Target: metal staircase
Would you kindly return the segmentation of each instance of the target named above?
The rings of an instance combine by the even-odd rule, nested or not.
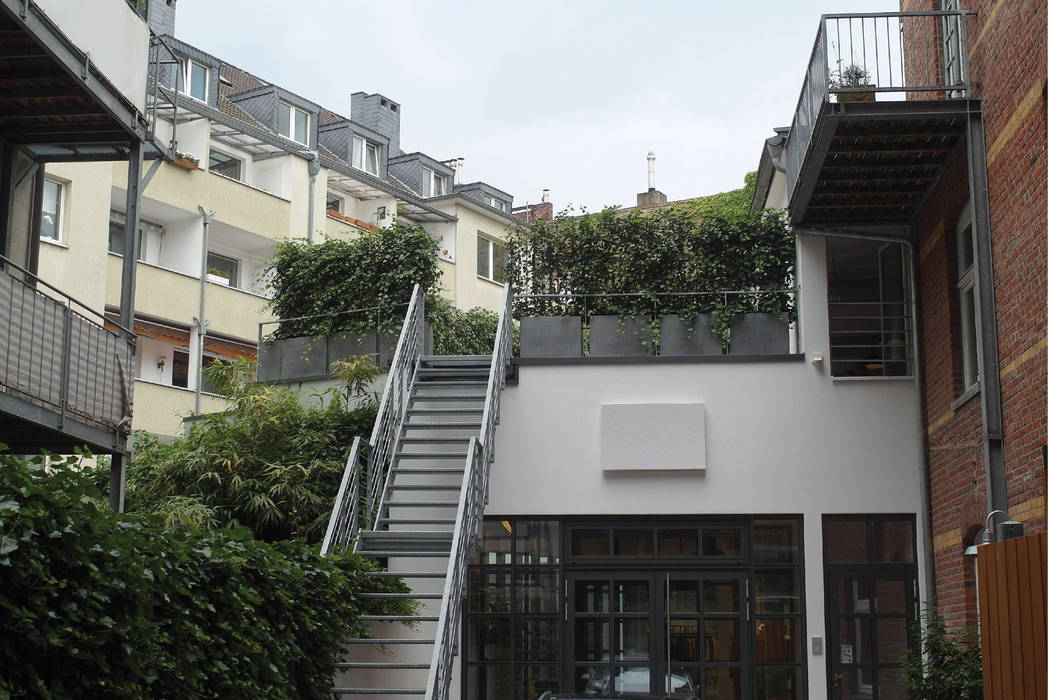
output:
[[[348,640],[349,656],[337,665],[333,693],[343,696],[417,697],[444,700],[448,695],[469,557],[478,545],[500,396],[509,359],[511,338],[511,296],[508,288],[492,356],[426,356],[421,354],[424,299],[416,286],[405,322],[370,442],[354,441],[321,553],[352,547],[359,553],[385,562],[387,568],[376,576],[403,578],[412,590],[407,594],[364,594],[370,598],[410,598],[420,603],[415,616],[365,616],[371,627],[371,638]]]

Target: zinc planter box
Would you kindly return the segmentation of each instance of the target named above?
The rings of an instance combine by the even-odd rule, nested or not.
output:
[[[732,320],[729,354],[734,355],[786,355],[789,351],[788,324],[775,313],[752,313],[741,315]]]
[[[636,357],[653,355],[650,321],[645,317],[625,317],[617,315],[598,315],[590,317],[590,357]]]
[[[525,317],[520,320],[520,358],[576,358],[582,355],[582,318],[577,316],[567,317]]]
[[[711,327],[712,316],[708,314],[700,314],[688,318],[673,314],[660,317],[660,355],[677,357],[690,356],[719,356],[723,354],[721,339],[712,332]]]
[[[279,339],[263,343],[259,351],[258,376],[259,381],[275,382],[296,381],[328,378],[332,362],[354,355],[370,355],[380,368],[387,369],[392,361],[400,335],[383,334],[377,337],[375,333],[355,333],[345,332],[322,337],[300,337]],[[432,347],[427,333],[427,349]]]

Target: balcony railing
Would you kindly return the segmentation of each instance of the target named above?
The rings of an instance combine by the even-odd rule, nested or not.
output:
[[[109,432],[129,428],[131,409],[131,380],[133,369],[134,335],[125,329],[123,334],[105,328],[105,317],[5,258],[0,257],[4,270],[0,272],[0,391],[20,397],[28,402],[58,413],[57,426],[61,429],[67,417]]]
[[[971,86],[966,59],[967,53],[965,17],[975,11],[942,11],[839,14],[822,16],[798,101],[786,150],[787,194],[792,194],[820,115],[827,104],[878,100],[889,101],[924,99],[945,99],[966,97]]]

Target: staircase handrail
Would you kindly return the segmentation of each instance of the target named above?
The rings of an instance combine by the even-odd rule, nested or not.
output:
[[[369,441],[370,449],[368,457],[366,502],[364,514],[368,522],[376,523],[380,516],[397,441],[424,347],[425,299],[420,287],[417,283],[413,289],[380,403],[374,427]]]
[[[505,287],[504,301],[495,337],[487,387],[479,441],[484,450],[488,465],[493,460],[493,452],[489,443],[489,436],[493,435],[499,414],[501,390],[504,385],[506,370],[512,357],[513,290],[508,283]]]
[[[433,655],[425,689],[425,700],[447,700],[460,627],[461,603],[466,585],[466,578],[470,558],[479,543],[481,522],[483,518],[488,470],[483,448],[475,438],[470,438],[466,459],[466,469],[459,497],[456,520],[449,557],[449,562],[434,639]]]
[[[346,463],[336,500],[321,547],[320,553],[322,557],[333,551],[344,551],[355,539],[359,529],[360,501],[361,436],[355,436]]]
[[[447,700],[460,624],[461,604],[465,591],[469,559],[480,544],[482,522],[487,501],[489,473],[494,451],[494,438],[506,368],[510,362],[512,346],[512,288],[507,284],[503,306],[499,319],[489,372],[480,438],[470,438],[449,558],[448,569],[434,641],[434,649],[426,689],[426,700]]]

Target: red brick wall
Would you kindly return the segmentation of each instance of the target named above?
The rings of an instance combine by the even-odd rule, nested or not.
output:
[[[961,7],[979,12],[967,24],[971,77],[978,84],[973,96],[982,99],[986,138],[988,179],[1009,512],[1013,519],[1024,521],[1027,534],[1045,530],[1045,499],[1041,450],[1048,438],[1048,352],[1046,263],[1048,162],[1046,155],[1046,3],[1042,0],[962,0]],[[917,222],[921,308],[923,371],[937,593],[940,605],[951,622],[974,622],[970,565],[961,554],[980,526],[986,510],[980,396],[951,407],[961,390],[955,259],[955,219],[968,196],[967,162],[960,157],[940,182]],[[912,80],[932,79],[928,71],[939,70],[935,43],[916,44],[912,33],[906,46],[908,74]],[[903,10],[939,9],[939,0],[903,1]]]

